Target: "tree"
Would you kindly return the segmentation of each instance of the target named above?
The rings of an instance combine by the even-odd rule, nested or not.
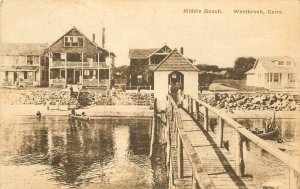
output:
[[[255,63],[256,59],[252,57],[247,58],[245,57],[240,57],[235,60],[234,65],[232,72],[232,79],[241,80],[246,78],[246,74],[245,73],[251,69],[252,69]]]
[[[211,72],[209,71],[214,72],[218,72],[220,70],[218,66],[217,65],[213,65],[201,64],[197,64],[196,67],[200,70],[198,71],[202,71]]]

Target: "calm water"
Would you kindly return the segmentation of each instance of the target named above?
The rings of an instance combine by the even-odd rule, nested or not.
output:
[[[52,117],[44,117],[38,120],[34,117],[18,117],[12,120],[1,121],[0,130],[1,143],[0,154],[1,175],[0,188],[113,188],[166,188],[165,168],[163,158],[158,155],[154,160],[148,159],[150,143],[150,134],[152,119],[101,120],[93,121],[87,124],[70,124],[67,117],[63,116]]]
[[[248,149],[244,142],[244,149],[245,173],[252,176],[255,183],[259,186],[261,186],[268,182],[276,182],[282,188],[293,188],[292,185],[294,185],[293,178],[293,172],[290,171],[288,167],[268,153],[262,150],[259,147],[252,143],[249,144]],[[268,142],[274,145],[278,145],[283,146],[288,150],[284,151],[296,158],[300,158],[299,152],[300,136],[300,126],[299,128],[300,120],[298,119],[276,119],[276,125],[281,126],[284,143],[283,144],[279,144],[275,142],[269,141]],[[235,156],[235,130],[225,123],[224,130],[224,141],[228,141],[229,145],[229,152]],[[253,131],[255,127],[263,131],[263,119],[241,119],[236,121],[240,122],[243,125],[248,124]]]

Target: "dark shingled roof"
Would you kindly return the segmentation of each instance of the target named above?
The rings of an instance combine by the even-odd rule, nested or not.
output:
[[[156,71],[197,71],[197,72],[199,71],[198,68],[193,65],[190,61],[185,58],[179,53],[177,49],[174,49],[165,59],[160,62],[158,66],[153,70]]]
[[[129,52],[129,58],[132,59],[147,59],[149,55],[150,55],[156,51],[157,50],[159,49],[157,48],[152,48],[148,49],[130,49]]]
[[[1,67],[0,70],[5,71],[34,71],[38,69],[40,67],[36,66],[9,66],[5,67]]]
[[[47,47],[47,43],[2,43],[0,46],[0,54],[3,55],[41,55]]]

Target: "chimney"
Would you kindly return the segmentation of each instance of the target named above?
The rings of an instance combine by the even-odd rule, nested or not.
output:
[[[105,48],[105,28],[102,28],[102,47]]]
[[[183,55],[184,51],[183,47],[181,47],[180,50],[181,55]]]
[[[95,44],[95,34],[92,34],[92,39]]]

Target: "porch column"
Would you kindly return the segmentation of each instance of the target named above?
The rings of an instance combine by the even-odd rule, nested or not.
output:
[[[298,89],[299,87],[298,83],[299,77],[297,73],[294,73],[295,77],[295,85],[296,83],[295,89]]]
[[[39,56],[39,72],[38,70],[39,74],[39,86],[41,86],[42,75],[41,68],[41,56]]]
[[[20,71],[17,72],[17,78],[18,76],[17,80],[18,78],[18,82],[20,85]]]
[[[48,62],[48,85],[50,88],[50,69],[51,71],[50,66],[50,59],[52,61],[50,58],[50,48],[49,50],[49,54],[48,57],[49,55]],[[52,64],[52,63],[51,62],[51,64]]]
[[[75,84],[75,76],[76,70],[74,68],[73,73],[73,81]]]
[[[269,81],[269,91],[271,87],[271,73],[268,73]]]
[[[99,58],[100,54],[101,53],[98,53],[97,62],[97,67],[98,69],[97,70],[98,74],[97,81],[98,79],[97,83],[97,87],[99,87],[100,81],[100,77],[99,64],[99,60],[100,56]]]
[[[65,61],[65,85],[67,85],[67,64],[66,66],[67,60],[67,54],[66,52]]]
[[[83,73],[84,75],[83,70],[84,72],[83,65],[83,53],[81,53],[82,65],[82,82],[81,80],[82,84],[81,82],[82,86],[83,88]]]

